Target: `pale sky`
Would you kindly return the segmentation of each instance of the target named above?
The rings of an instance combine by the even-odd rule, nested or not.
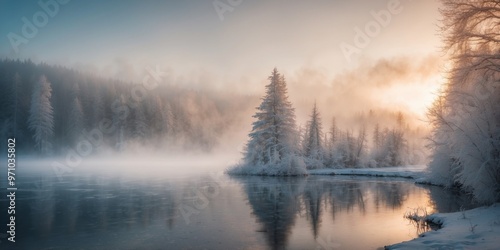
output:
[[[38,31],[26,44],[20,44],[16,54],[9,39],[9,34],[23,35],[23,16],[31,22],[43,8],[35,1],[0,0],[0,57],[29,59],[86,70],[97,71],[107,76],[136,80],[141,78],[141,74],[148,65],[155,65],[172,70],[178,79],[197,86],[205,84],[242,91],[260,91],[273,67],[278,67],[292,82],[303,70],[311,70],[322,73],[328,85],[338,75],[350,70],[355,70],[368,62],[403,57],[416,61],[441,54],[440,49],[438,0],[389,0],[343,1],[311,0],[307,1],[287,0],[219,0],[140,1],[122,0],[72,0],[63,5],[59,3],[59,8]],[[376,21],[371,12],[388,11],[388,5],[396,3],[401,12],[391,15],[387,26],[380,25],[380,29],[351,61],[347,60],[339,47],[342,42],[354,45],[355,28],[365,29],[368,23]],[[223,20],[214,6],[214,1],[230,8],[222,14]],[[48,3],[52,0],[41,0]]]

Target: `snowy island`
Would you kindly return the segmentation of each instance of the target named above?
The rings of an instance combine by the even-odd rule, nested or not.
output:
[[[377,123],[373,133],[373,144],[369,150],[368,135],[365,125],[360,127],[356,136],[350,129],[343,131],[338,128],[333,117],[329,133],[323,133],[321,115],[315,103],[309,119],[304,129],[296,125],[295,111],[288,99],[286,79],[275,67],[270,76],[265,95],[254,116],[255,120],[252,125],[252,130],[249,134],[249,140],[245,146],[243,159],[240,164],[226,171],[231,175],[287,176],[301,176],[328,172],[327,168],[341,169],[348,168],[372,168],[390,166],[414,165],[421,162],[424,157],[424,152],[415,149],[416,142],[412,141],[413,148],[409,144],[404,130],[409,130],[401,113],[396,114],[395,126],[382,129]]]

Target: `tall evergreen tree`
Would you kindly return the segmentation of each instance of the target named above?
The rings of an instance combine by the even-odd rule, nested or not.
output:
[[[305,139],[303,143],[303,149],[304,155],[309,161],[305,164],[310,168],[318,168],[322,167],[323,155],[323,144],[322,140],[323,136],[322,128],[322,124],[319,112],[318,112],[316,103],[315,102],[307,127]]]
[[[288,99],[287,92],[287,88],[284,76],[280,74],[275,67],[269,78],[270,83],[266,87],[266,93],[258,109],[257,113],[253,116],[256,120],[253,124],[252,132],[249,135],[250,139],[247,145],[244,159],[247,164],[276,164],[281,161],[284,157],[295,154],[298,151],[295,143],[297,134],[295,122],[295,114],[292,105]]]
[[[338,140],[338,129],[336,123],[336,118],[334,117],[333,116],[331,125],[328,133],[325,133],[330,135],[329,136],[327,140],[325,135],[325,152],[326,150],[324,157],[325,157],[324,161],[324,165],[327,167],[333,167],[335,163],[335,150]]]
[[[43,74],[34,88],[31,100],[30,114],[28,119],[29,129],[33,131],[33,137],[35,141],[35,148],[39,150],[40,153],[45,154],[51,153],[52,149],[51,141],[54,134],[54,124],[53,109],[50,101],[52,93],[51,85]]]

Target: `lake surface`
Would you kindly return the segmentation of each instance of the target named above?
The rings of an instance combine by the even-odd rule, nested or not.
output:
[[[65,176],[59,179],[52,175],[24,174],[18,178],[16,208],[16,249],[254,249],[374,249],[414,238],[424,230],[404,218],[404,214],[417,208],[425,208],[429,213],[458,211],[461,207],[469,209],[468,199],[437,187],[417,186],[410,180],[387,178],[312,176],[305,178],[231,177],[219,173],[213,174],[176,176],[141,176],[81,173]],[[1,224],[7,224],[7,201],[1,197]],[[9,249],[12,244],[1,237],[0,249]],[[5,182],[1,188],[5,191]]]

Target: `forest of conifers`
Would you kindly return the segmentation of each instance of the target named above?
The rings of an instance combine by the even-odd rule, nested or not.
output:
[[[242,95],[237,97],[217,95],[209,92],[176,87],[163,82],[156,83],[152,76],[149,85],[123,82],[111,79],[106,79],[82,73],[62,67],[17,60],[1,60],[0,65],[0,88],[1,96],[0,133],[2,138],[15,137],[20,151],[47,154],[59,154],[78,143],[85,131],[89,132],[97,128],[104,134],[104,145],[117,150],[122,150],[128,142],[146,143],[151,146],[207,151],[216,146],[222,133],[239,119],[236,111],[240,111],[255,97]],[[48,103],[33,103],[34,95],[45,95],[49,94]],[[39,136],[43,141],[36,141],[35,136]],[[40,86],[42,81],[47,82],[45,87]],[[31,116],[36,114],[40,116],[38,120]],[[37,90],[38,85],[43,89]]]

